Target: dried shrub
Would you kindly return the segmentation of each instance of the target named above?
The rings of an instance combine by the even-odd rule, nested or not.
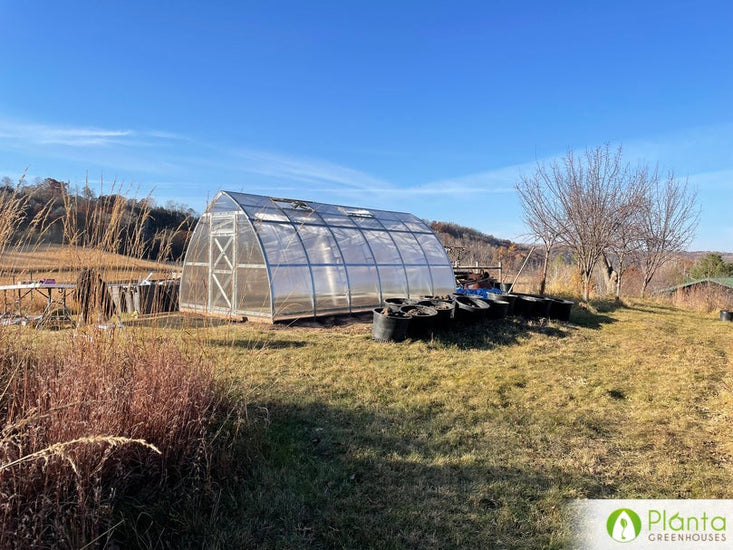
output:
[[[717,285],[705,286],[701,285],[697,287],[679,290],[670,295],[667,300],[677,307],[708,313],[722,309],[733,310],[733,290],[727,290]]]
[[[89,331],[43,341],[31,341],[27,333],[4,330],[0,331],[0,411],[3,432],[0,441],[0,547],[33,548],[80,548],[90,543],[102,545],[112,532],[115,505],[126,496],[142,502],[173,483],[201,484],[211,447],[210,431],[219,405],[211,367],[200,357],[189,357],[173,341],[157,338],[136,339],[126,335]]]

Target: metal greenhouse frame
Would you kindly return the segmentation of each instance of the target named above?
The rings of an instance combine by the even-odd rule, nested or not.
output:
[[[186,253],[180,289],[180,310],[234,317],[243,316],[271,321],[366,311],[379,306],[385,298],[451,294],[455,287],[453,269],[444,248],[434,233],[422,220],[411,214],[333,205],[231,192],[221,192],[216,195],[196,226]]]

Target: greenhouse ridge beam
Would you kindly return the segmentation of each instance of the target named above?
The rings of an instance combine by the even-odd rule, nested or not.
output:
[[[366,311],[379,306],[384,298],[402,296],[441,295],[451,293],[455,286],[453,269],[444,248],[433,231],[413,214],[230,192],[224,191],[215,196],[193,232],[185,258],[181,286],[181,310],[233,317],[252,317],[271,321]]]

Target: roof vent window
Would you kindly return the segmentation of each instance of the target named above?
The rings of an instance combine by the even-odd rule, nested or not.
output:
[[[277,206],[283,209],[303,210],[312,212],[313,208],[306,202],[301,200],[290,199],[284,198],[276,198],[272,197],[271,200]]]
[[[373,214],[369,210],[363,209],[348,209],[342,208],[341,210],[348,216],[362,218],[374,218]]]

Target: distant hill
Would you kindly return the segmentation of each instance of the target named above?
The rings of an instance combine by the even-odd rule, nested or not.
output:
[[[733,253],[728,252],[712,251],[687,251],[680,253],[680,256],[693,261],[696,261],[714,252],[716,253],[720,253],[724,261],[731,263],[733,263]]]
[[[168,261],[180,261],[184,255],[188,240],[197,220],[194,211],[181,205],[158,206],[149,198],[139,200],[122,196],[116,193],[97,196],[87,185],[82,191],[69,189],[69,184],[52,178],[38,179],[32,184],[15,184],[6,177],[0,180],[0,215],[11,216],[18,221],[13,223],[13,232],[9,238],[10,244],[20,245],[26,243],[55,245],[68,244],[83,246],[92,245],[104,233],[105,227],[112,227],[120,231],[114,235],[114,242],[108,252],[129,253],[129,243],[133,241],[139,244],[141,258]]]
[[[450,259],[454,262],[458,261],[461,265],[496,265],[500,262],[508,269],[516,269],[518,263],[523,261],[530,249],[525,245],[518,244],[506,239],[501,239],[489,234],[484,233],[472,228],[448,222],[433,221],[429,224],[443,245],[448,249]],[[538,255],[533,254],[532,262],[538,261]]]

